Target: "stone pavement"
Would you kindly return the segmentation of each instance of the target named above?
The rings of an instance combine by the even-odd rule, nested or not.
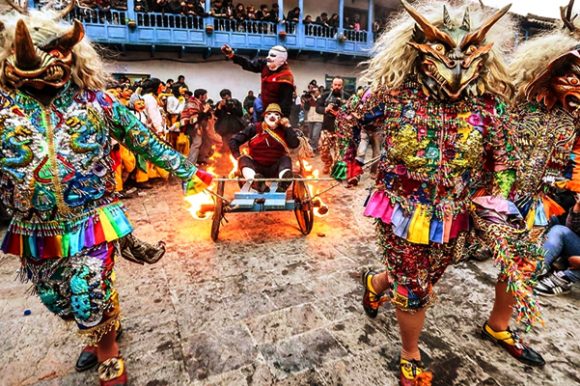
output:
[[[378,266],[372,221],[361,216],[365,191],[337,188],[324,197],[332,209],[326,218],[317,218],[312,235],[301,237],[293,213],[229,215],[216,244],[209,239],[210,221],[196,221],[189,216],[178,185],[172,184],[154,189],[145,196],[126,202],[138,236],[151,242],[163,238],[168,244],[168,253],[157,265],[142,267],[120,259],[118,266],[118,287],[121,297],[124,333],[119,345],[127,361],[131,384],[152,386],[177,385],[396,385],[399,342],[393,310],[386,306],[376,320],[365,318],[360,302],[359,271],[366,266]],[[570,295],[545,301],[546,328],[530,334],[527,338],[544,356],[549,364],[543,369],[526,367],[509,358],[498,349],[478,337],[479,328],[490,311],[495,271],[490,262],[468,262],[450,268],[438,286],[439,303],[429,311],[426,329],[422,339],[426,360],[436,372],[435,385],[519,386],[524,385],[580,385],[577,368],[580,361],[580,291],[576,290]],[[73,328],[47,312],[35,297],[27,295],[28,286],[15,281],[18,260],[9,258],[0,264],[0,385],[96,385],[96,371],[77,374],[72,366],[82,345]]]

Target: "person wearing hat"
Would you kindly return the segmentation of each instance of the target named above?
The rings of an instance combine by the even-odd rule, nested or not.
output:
[[[281,107],[277,104],[273,103],[268,105],[264,113],[264,120],[250,125],[245,129],[232,137],[229,142],[229,146],[232,153],[238,160],[238,167],[241,174],[247,181],[251,183],[251,187],[261,193],[269,191],[269,189],[263,181],[253,181],[259,178],[277,178],[288,179],[292,178],[292,163],[289,153],[289,149],[296,149],[300,143],[296,131],[291,127],[288,119],[283,117]],[[290,181],[281,181],[278,185],[276,192],[285,192],[290,185]],[[247,142],[249,151],[248,155],[241,155],[240,147]]]
[[[230,46],[226,44],[221,49],[226,58],[241,66],[245,70],[257,73],[261,73],[261,94],[262,106],[268,106],[273,103],[278,104],[284,117],[289,117],[294,100],[293,95],[295,88],[293,74],[288,64],[288,53],[285,47],[279,45],[272,47],[269,51],[267,58],[260,58],[251,60],[243,56],[237,55]],[[254,103],[254,109],[258,120],[261,120],[263,111],[258,109],[257,103]]]

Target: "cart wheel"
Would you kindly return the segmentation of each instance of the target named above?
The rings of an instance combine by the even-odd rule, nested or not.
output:
[[[221,222],[224,216],[224,200],[218,197],[215,197],[215,205],[212,219],[211,238],[215,243],[218,239]],[[223,197],[224,191],[225,181],[219,181],[217,187],[217,194]]]
[[[292,194],[296,206],[294,210],[300,231],[305,235],[308,235],[312,230],[314,221],[313,206],[310,200],[310,194],[304,181],[294,181],[293,185]]]

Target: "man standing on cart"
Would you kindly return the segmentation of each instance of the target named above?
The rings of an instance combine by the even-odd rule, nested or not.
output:
[[[234,53],[233,49],[229,45],[224,45],[221,49],[224,55],[235,63],[240,65],[245,70],[257,73],[261,73],[261,104],[256,100],[254,104],[254,119],[257,121],[262,121],[264,112],[262,106],[268,106],[273,103],[278,104],[284,117],[289,117],[294,101],[293,95],[295,88],[293,74],[288,65],[288,51],[282,46],[276,45],[270,49],[267,58],[260,58],[252,60]]]
[[[300,143],[296,131],[291,127],[288,119],[283,117],[281,108],[278,104],[272,103],[266,109],[264,116],[264,121],[251,124],[245,129],[233,136],[229,142],[229,146],[233,156],[238,159],[239,171],[248,182],[253,181],[251,187],[261,193],[270,191],[264,181],[254,181],[255,179],[268,178],[280,178],[285,180],[279,182],[275,192],[285,192],[291,184],[292,172],[292,163],[289,153],[289,149],[296,149]],[[244,143],[248,143],[249,154],[241,155],[240,148]]]

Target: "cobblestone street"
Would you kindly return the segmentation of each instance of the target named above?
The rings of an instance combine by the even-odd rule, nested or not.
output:
[[[217,243],[210,240],[211,220],[199,221],[191,218],[176,181],[158,186],[141,197],[126,202],[137,236],[151,242],[161,239],[167,241],[168,253],[157,265],[139,266],[124,260],[118,260],[117,285],[121,298],[124,333],[120,341],[121,351],[126,359],[131,385],[173,385],[397,385],[399,343],[397,326],[391,306],[383,308],[376,320],[367,319],[361,305],[360,271],[367,266],[379,266],[372,221],[361,216],[365,194],[362,186],[355,190],[338,187],[324,197],[330,208],[328,217],[316,218],[314,229],[307,238],[300,235],[293,212],[228,215]],[[547,364],[544,370],[523,366],[480,337],[478,333],[490,310],[496,273],[490,261],[482,263],[468,262],[448,269],[437,289],[439,301],[429,312],[422,344],[425,360],[435,372],[435,385],[513,386],[526,385],[579,385],[578,364],[580,360],[580,292],[577,288],[569,295],[557,298],[543,299],[546,327],[525,337],[545,357]],[[0,265],[0,336],[2,343],[0,365],[0,385],[97,385],[97,372],[76,373],[74,363],[82,345],[73,328],[51,315],[16,277],[19,261],[9,256]],[[231,195],[235,184],[231,184],[225,192]]]

